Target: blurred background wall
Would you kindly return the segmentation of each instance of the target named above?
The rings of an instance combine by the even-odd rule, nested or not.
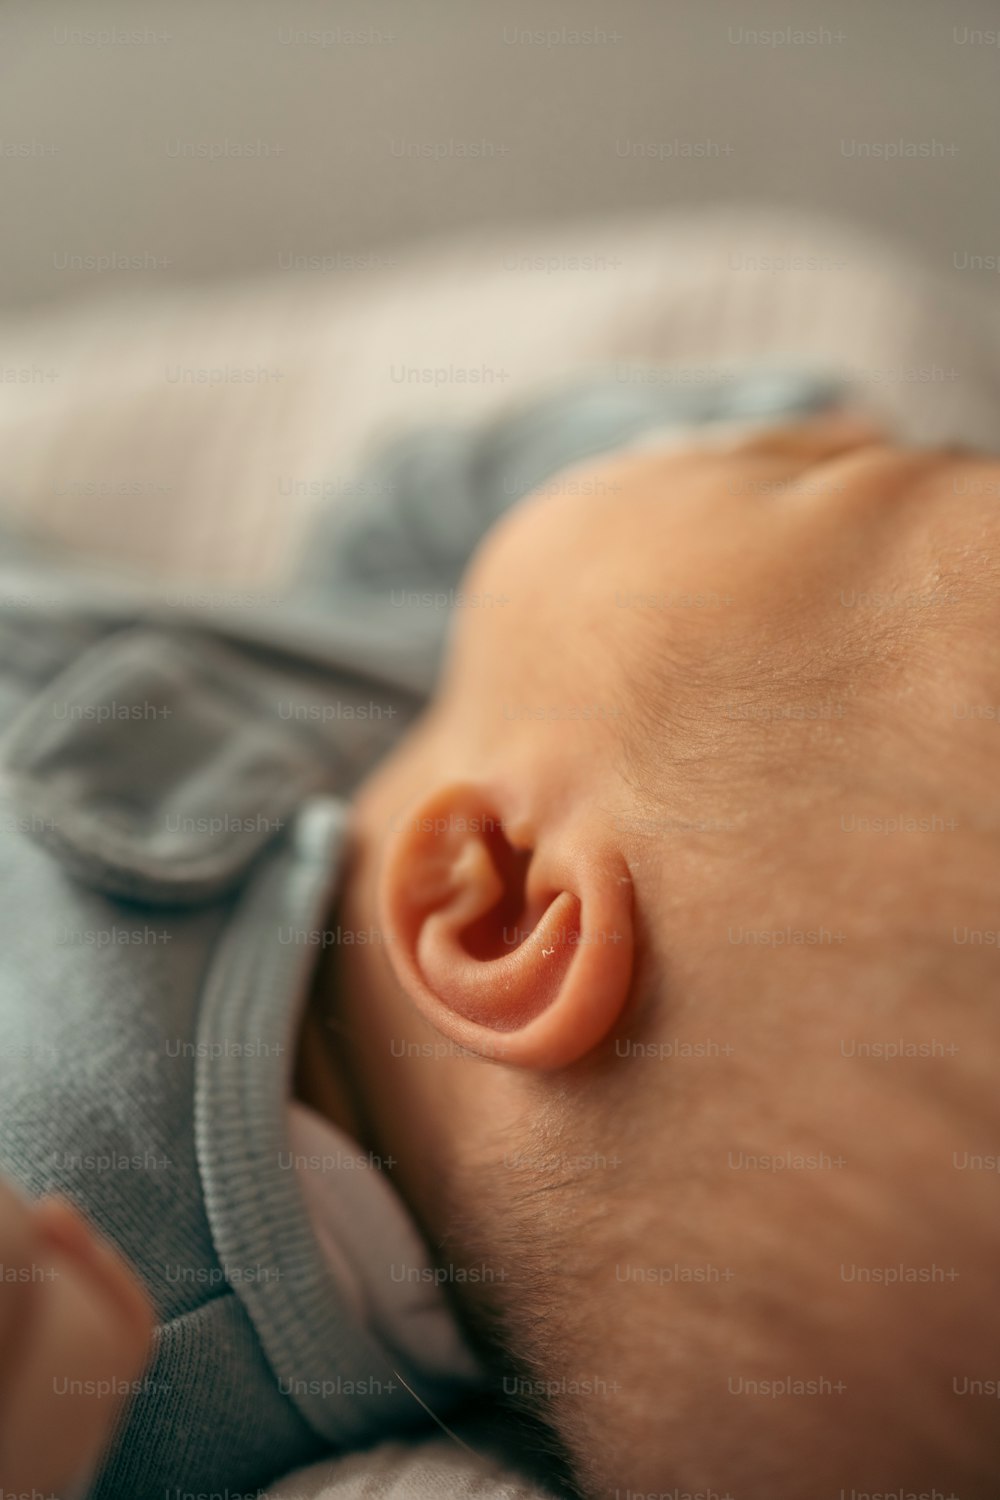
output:
[[[1000,205],[996,167],[1000,122],[1000,11],[993,0],[846,0],[823,6],[786,0],[516,0],[326,0],[178,0],[157,4],[142,0],[10,0],[0,7],[0,306],[10,309],[95,292],[298,268],[341,279],[362,265],[393,264],[397,242],[466,226],[536,222],[721,200],[791,204],[838,213],[899,235],[957,278],[999,285]]]

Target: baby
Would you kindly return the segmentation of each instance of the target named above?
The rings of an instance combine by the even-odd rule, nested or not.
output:
[[[619,456],[587,471],[590,494],[549,493],[527,500],[493,531],[472,564],[467,589],[508,604],[462,617],[439,694],[423,721],[364,787],[357,803],[357,853],[340,920],[384,931],[382,947],[345,949],[326,992],[336,1005],[344,1099],[356,1102],[365,1138],[398,1155],[397,1179],[447,1261],[498,1272],[454,1287],[472,1323],[507,1360],[506,1388],[545,1420],[584,1496],[729,1492],[739,1500],[892,1492],[995,1496],[1000,1465],[996,1408],[1000,1320],[992,1290],[1000,1244],[996,889],[1000,880],[1000,824],[995,743],[1000,706],[1000,464],[961,453],[899,451],[848,419],[771,431],[735,446]],[[397,1036],[440,1058],[432,1068],[392,1059]]]
[[[340,689],[336,716],[314,713],[308,680],[271,659],[289,646],[229,622],[250,676],[234,685],[219,647],[110,638],[118,654],[16,718],[5,753],[18,816],[48,822],[23,838],[65,892],[87,886],[87,932],[165,926],[170,943],[70,942],[73,968],[50,965],[28,1037],[37,1045],[60,984],[79,974],[77,1047],[101,1050],[101,1089],[31,1108],[8,1070],[14,1131],[0,1124],[5,1169],[31,1190],[75,1196],[141,1275],[162,1323],[157,1352],[92,1492],[99,1497],[154,1494],[173,1464],[185,1488],[257,1485],[330,1446],[369,1442],[427,1404],[437,1414],[477,1390],[517,1415],[552,1486],[588,1497],[728,1495],[734,1500],[795,1500],[880,1493],[994,1497],[1000,1458],[996,1413],[1000,1025],[996,984],[1000,826],[994,744],[1000,712],[1000,463],[960,452],[897,450],[865,420],[837,412],[785,425],[630,448],[564,471],[503,514],[477,550],[456,596],[446,664],[430,707],[398,738],[416,706],[389,646],[368,653],[397,721],[381,739],[375,707]],[[170,739],[183,722],[276,826],[211,830],[170,827],[172,797],[196,778]],[[101,1139],[155,1156],[111,1185],[25,1142],[61,1109],[81,1140],[104,1110]],[[365,753],[331,783],[329,720],[365,726]],[[177,1292],[178,1221],[219,1280]],[[346,839],[333,792],[367,759]],[[99,728],[94,704],[136,706],[141,689],[150,714]],[[129,1329],[121,1364],[131,1374],[143,1316],[123,1290]],[[271,702],[268,744],[242,749],[263,702]],[[433,1257],[407,1244],[392,1181]],[[162,949],[199,1001],[177,1008]],[[357,1190],[342,1159],[330,1198],[330,1151],[361,1157]],[[4,977],[5,997],[39,941],[31,932]],[[149,1107],[116,1090],[124,1075],[141,1076]],[[315,1332],[344,1385],[321,1378]],[[417,1287],[419,1299],[389,1303],[389,1285]],[[0,1385],[0,1437],[12,1432]],[[292,1049],[277,1066],[260,1047]],[[0,1008],[9,1039],[18,1007]],[[52,1044],[65,1067],[65,1024]]]

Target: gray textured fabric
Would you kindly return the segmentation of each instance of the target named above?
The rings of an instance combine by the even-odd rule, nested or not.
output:
[[[352,788],[403,730],[431,688],[448,622],[447,594],[480,536],[509,503],[562,465],[655,428],[678,429],[704,421],[766,418],[823,405],[833,393],[825,380],[772,374],[689,393],[596,382],[509,414],[478,432],[429,432],[400,441],[358,483],[356,506],[327,517],[308,547],[297,591],[272,607],[180,605],[119,578],[76,572],[10,540],[0,565],[0,1168],[34,1194],[56,1190],[74,1199],[135,1266],[153,1295],[161,1321],[154,1358],[92,1491],[93,1500],[127,1500],[172,1491],[251,1490],[326,1450],[360,1445],[413,1424],[421,1414],[391,1373],[385,1352],[348,1312],[314,1237],[293,1174],[278,1170],[296,1035],[316,948],[281,945],[279,930],[321,928],[335,890]],[[396,591],[443,591],[442,607],[405,607]],[[403,1373],[439,1411],[453,1395]]]

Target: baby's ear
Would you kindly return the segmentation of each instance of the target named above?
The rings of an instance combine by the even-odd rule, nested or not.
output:
[[[409,812],[390,838],[379,884],[379,915],[394,973],[414,1004],[437,1031],[455,1045],[514,1066],[550,1071],[575,1063],[602,1043],[614,1029],[628,998],[633,959],[632,884],[624,859],[613,842],[594,843],[591,818],[528,821],[513,823],[504,816],[501,795],[464,781],[443,786]]]

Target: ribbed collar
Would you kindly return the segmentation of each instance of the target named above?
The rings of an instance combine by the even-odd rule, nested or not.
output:
[[[207,978],[199,1025],[195,1091],[196,1145],[206,1208],[217,1254],[228,1283],[247,1309],[279,1386],[314,1430],[334,1445],[356,1445],[423,1420],[419,1406],[396,1378],[388,1352],[359,1319],[332,1272],[314,1232],[296,1173],[281,1170],[278,1159],[289,1152],[288,1107],[298,1034],[317,950],[305,944],[281,945],[279,928],[319,929],[327,915],[345,850],[347,805],[331,797],[314,797],[305,803],[277,849],[252,878],[221,941]],[[419,1374],[404,1368],[406,1382],[419,1389]]]

